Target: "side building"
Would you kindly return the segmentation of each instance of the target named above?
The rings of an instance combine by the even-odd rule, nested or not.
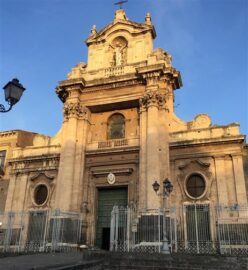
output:
[[[23,131],[0,132],[1,197],[0,208],[3,212],[2,230],[5,234],[10,227],[15,229],[15,238],[31,243],[36,241],[38,232],[47,240],[43,242],[38,241],[39,248],[54,240],[51,227],[57,222],[63,222],[64,230],[70,228],[71,232],[65,232],[66,238],[56,242],[81,243],[106,249],[114,249],[113,243],[123,243],[122,248],[126,248],[124,243],[129,242],[128,248],[147,246],[160,250],[161,237],[160,226],[166,227],[167,238],[173,251],[189,248],[197,252],[217,249],[214,243],[223,239],[237,245],[242,241],[248,250],[248,230],[247,191],[244,164],[247,168],[247,147],[245,147],[245,136],[240,134],[238,123],[222,126],[212,125],[210,117],[206,114],[199,114],[191,122],[185,122],[177,117],[174,112],[174,91],[182,87],[180,72],[173,67],[171,54],[162,49],[154,49],[153,44],[156,34],[150,15],[146,15],[144,23],[137,23],[127,19],[124,10],[116,10],[115,19],[99,32],[94,25],[86,42],[88,49],[88,63],[80,63],[73,67],[66,80],[60,81],[55,91],[64,105],[64,119],[61,129],[55,137],[50,137]],[[169,179],[173,186],[170,196],[160,196],[165,178]],[[156,180],[160,187],[160,191],[155,193],[152,186]],[[10,224],[8,212],[16,214]],[[25,213],[25,222],[20,220],[20,213]],[[228,239],[225,229],[233,231]],[[117,216],[126,221],[117,224]],[[112,207],[116,209],[110,223]],[[113,229],[120,231],[119,236],[113,234]],[[11,237],[6,240],[8,245],[14,241]],[[150,229],[142,230],[148,221]],[[201,243],[212,243],[200,249]],[[239,235],[233,236],[238,229]],[[75,240],[75,235],[80,237]]]

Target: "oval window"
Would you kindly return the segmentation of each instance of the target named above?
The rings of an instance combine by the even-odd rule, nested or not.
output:
[[[41,205],[45,203],[47,199],[48,195],[48,189],[46,185],[38,185],[35,190],[34,195],[35,202],[37,205]]]
[[[204,178],[201,175],[197,174],[192,174],[188,179],[186,185],[187,192],[191,197],[196,198],[200,197],[204,192],[206,187]]]

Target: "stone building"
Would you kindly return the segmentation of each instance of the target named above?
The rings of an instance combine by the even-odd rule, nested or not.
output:
[[[157,35],[150,16],[146,15],[144,23],[137,23],[127,19],[124,10],[118,9],[111,23],[99,31],[93,26],[90,36],[85,40],[88,47],[88,62],[79,64],[73,67],[67,78],[59,83],[55,91],[64,105],[64,120],[60,131],[53,137],[17,130],[1,132],[0,137],[1,194],[0,199],[0,211],[17,212],[24,211],[30,213],[37,211],[46,213],[48,209],[80,213],[82,222],[82,241],[90,245],[96,245],[103,248],[108,248],[110,229],[110,213],[114,205],[133,207],[140,210],[160,209],[163,205],[163,198],[153,191],[152,184],[156,181],[162,186],[164,178],[169,178],[174,188],[168,199],[169,205],[178,207],[190,205],[234,205],[239,206],[247,204],[247,195],[243,162],[243,156],[247,158],[247,152],[244,148],[245,136],[240,134],[238,123],[223,126],[211,125],[211,118],[206,114],[199,114],[191,122],[184,122],[174,114],[174,91],[182,86],[180,72],[173,67],[171,54],[162,49],[154,49],[152,44]]]

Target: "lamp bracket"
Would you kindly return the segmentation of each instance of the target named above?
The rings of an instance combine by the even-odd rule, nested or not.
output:
[[[0,112],[3,113],[10,111],[12,108],[13,104],[10,104],[10,107],[7,109],[5,109],[4,105],[0,104]]]

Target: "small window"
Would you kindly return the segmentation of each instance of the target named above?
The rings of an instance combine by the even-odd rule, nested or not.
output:
[[[125,136],[125,119],[123,115],[121,114],[114,114],[109,118],[108,122],[108,126],[107,137],[109,139],[117,139],[124,138]]]
[[[6,155],[6,151],[4,150],[5,151],[0,151],[0,169],[2,169],[3,171],[4,167],[5,159]]]
[[[38,205],[42,205],[46,202],[48,195],[48,189],[46,185],[40,184],[42,185],[38,185],[35,189],[34,196],[35,203]]]
[[[186,183],[186,186],[187,192],[191,197],[196,198],[200,197],[204,192],[206,187],[204,178],[199,174],[192,174],[188,179]]]

